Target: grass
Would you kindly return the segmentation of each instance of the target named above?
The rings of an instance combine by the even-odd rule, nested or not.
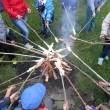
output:
[[[79,57],[85,62],[89,65],[99,74],[105,79],[109,82],[110,82],[110,72],[109,74],[110,68],[109,69],[110,61],[104,62],[103,66],[98,66],[97,64],[97,60],[102,50],[102,46],[100,45],[95,45],[83,50],[84,51],[78,51],[85,47],[89,46],[89,45],[81,43],[75,43],[75,47],[74,50]],[[78,73],[76,76],[78,80],[76,84],[78,89],[80,92],[84,97],[85,101],[89,102],[91,101],[88,96],[84,96],[85,93],[91,94],[95,97],[93,101],[93,103],[98,104],[105,101],[108,101],[109,97],[101,90],[95,85],[90,81],[84,77],[82,77],[82,75]],[[80,36],[81,39],[87,40],[92,41],[90,40],[96,39],[93,41],[99,41],[98,36],[99,38],[101,27],[102,21],[109,11],[110,2],[108,0],[107,2],[103,8],[102,9],[97,19],[95,31],[93,34],[87,35],[85,33],[81,33]],[[35,8],[31,5],[34,4],[35,4],[35,2],[31,0],[27,0],[28,4],[29,3],[32,10],[32,13],[28,15],[28,19],[27,23],[34,29],[38,32],[42,31],[41,30],[41,27],[39,15]],[[5,67],[3,62],[2,64],[1,62],[0,71],[0,82],[2,82],[16,75],[16,69],[12,68],[12,65],[9,63],[5,63]],[[55,20],[54,20],[52,32],[54,32],[57,37],[59,35],[58,32],[61,27],[61,12],[62,14],[60,3],[59,1],[54,0],[55,12]],[[79,8],[77,16],[78,20],[78,23],[83,27],[85,20],[86,9],[85,0],[79,0]],[[98,80],[93,74],[92,72],[91,72],[84,66],[75,58],[72,55],[71,57],[71,61],[91,76],[97,80]],[[30,33],[29,39],[40,45],[45,46],[39,39],[32,30],[29,29]],[[6,13],[2,13],[4,19],[9,23],[10,27],[11,27],[19,31],[16,26],[13,25],[13,24]],[[46,42],[50,43],[54,42],[54,41],[53,37],[52,39],[46,39]],[[21,57],[17,57],[18,60],[22,60],[25,58]],[[17,34],[18,42],[21,42],[21,40]],[[28,53],[21,50],[20,50],[17,52],[24,53]],[[5,86],[9,85],[11,84],[8,84]]]

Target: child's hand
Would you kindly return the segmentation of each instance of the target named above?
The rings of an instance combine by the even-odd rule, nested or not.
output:
[[[49,27],[49,21],[46,21],[45,25],[48,27]]]
[[[11,44],[15,44],[15,41],[13,40],[12,39]]]
[[[7,92],[10,92],[16,88],[16,86],[14,85],[12,85],[8,87]]]
[[[67,101],[66,103],[63,104],[63,109],[65,110],[69,110],[69,106]]]
[[[92,16],[94,19],[96,15],[95,11],[92,15]]]
[[[31,9],[29,8],[27,8],[27,12],[30,13],[31,13]]]
[[[19,19],[22,19],[23,16],[19,15],[15,16]]]
[[[10,96],[10,100],[13,101],[14,100],[18,100],[19,96],[18,97],[18,92],[15,93]]]
[[[15,89],[16,86],[14,85],[12,85],[8,87],[7,90],[6,95],[5,93],[5,98],[10,96],[13,89]]]
[[[106,35],[101,35],[99,36],[101,39],[106,37]]]
[[[97,10],[97,12],[100,12],[100,7],[98,7]]]
[[[85,106],[86,110],[93,110],[91,109],[93,108],[88,105]]]

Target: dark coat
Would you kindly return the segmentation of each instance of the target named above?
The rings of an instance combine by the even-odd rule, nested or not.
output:
[[[0,109],[4,107],[10,103],[11,102],[9,97],[5,98],[0,100]]]

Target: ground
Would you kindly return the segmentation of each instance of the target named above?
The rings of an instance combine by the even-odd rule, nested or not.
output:
[[[89,65],[99,74],[105,79],[109,82],[110,82],[110,76],[109,74],[110,68],[109,69],[110,61],[106,61],[103,66],[98,66],[97,64],[97,60],[99,56],[102,49],[102,46],[100,45],[96,45],[92,46],[78,42],[79,43],[75,43],[74,48],[75,53],[84,61]],[[87,103],[97,105],[103,102],[108,102],[109,98],[107,94],[100,89],[89,80],[83,76],[80,72],[74,72],[72,76],[70,76],[70,77],[74,83],[81,95]],[[24,72],[28,68],[34,64],[22,63],[18,63],[18,66],[15,68],[12,67],[12,63],[0,63],[0,83],[1,83],[19,74],[20,73]],[[110,3],[108,0],[107,2],[101,10],[97,19],[96,26],[94,33],[88,35],[82,32],[79,36],[79,38],[90,41],[101,41],[98,38],[100,34],[101,26],[103,20],[109,11]],[[50,83],[46,83],[47,87],[47,91],[49,91],[51,92],[47,92],[50,96],[54,94],[54,99],[55,100],[58,100],[60,93],[61,93],[60,102],[63,98],[64,99],[62,95],[62,85],[59,84],[62,84],[58,81],[54,81],[53,78],[48,82]],[[26,0],[30,5],[32,9],[32,13],[28,16],[28,23],[38,32],[42,31],[41,30],[40,22],[38,13],[32,5],[32,3],[35,4],[35,1]],[[55,10],[55,18],[52,31],[54,32],[56,36],[60,37],[58,33],[60,31],[61,25],[61,12],[62,14],[60,3],[58,0],[54,0]],[[79,0],[79,10],[77,16],[78,18],[79,28],[84,26],[85,19],[86,5],[85,0]],[[82,104],[79,100],[76,94],[72,91],[70,86],[67,84],[66,90],[68,94],[73,96],[69,99],[73,98],[72,102],[74,106],[74,110],[79,110]],[[71,56],[67,58],[73,63],[79,67],[87,73],[96,80],[99,81],[99,79],[94,76],[92,72],[91,72],[74,57],[71,54]],[[41,44],[39,45],[45,46],[44,45],[32,31],[31,29],[30,32],[30,39],[36,43]],[[10,19],[8,17],[6,13],[2,13],[4,19],[7,20],[10,26],[11,27],[17,30],[18,30],[12,23]],[[1,89],[2,90],[6,88],[11,84],[21,82],[22,80],[17,79],[0,87]],[[44,40],[50,44],[52,43],[50,42],[55,42],[54,39],[54,38],[50,39],[46,39]],[[17,55],[16,59],[19,60],[25,60],[29,59],[25,57],[18,57]],[[28,52],[27,51],[23,51],[20,49],[19,48],[18,53],[28,54]],[[61,104],[57,101],[54,105],[55,109],[56,110],[56,105],[60,105],[60,107],[63,105]],[[35,83],[36,79],[28,83],[27,85],[31,83]],[[8,56],[5,56],[5,60],[8,60],[7,57]],[[18,42],[21,42],[21,39],[18,39]],[[33,76],[34,78],[36,74],[33,74]],[[27,77],[25,76],[24,76],[23,79]],[[17,37],[19,38],[18,34]],[[56,95],[57,93],[58,95],[58,96]],[[55,98],[58,97],[57,99],[56,99]],[[55,44],[58,45],[60,44]],[[60,90],[60,92],[59,91],[57,90]]]

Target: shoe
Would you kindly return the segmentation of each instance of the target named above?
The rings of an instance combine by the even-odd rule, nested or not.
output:
[[[104,59],[103,58],[99,58],[98,60],[98,64],[101,65],[103,64]]]
[[[25,45],[26,48],[30,50],[31,49],[34,47],[28,43]]]
[[[17,64],[17,61],[13,60],[12,64],[15,65]]]
[[[109,59],[107,55],[105,58],[105,60],[108,60]]]

